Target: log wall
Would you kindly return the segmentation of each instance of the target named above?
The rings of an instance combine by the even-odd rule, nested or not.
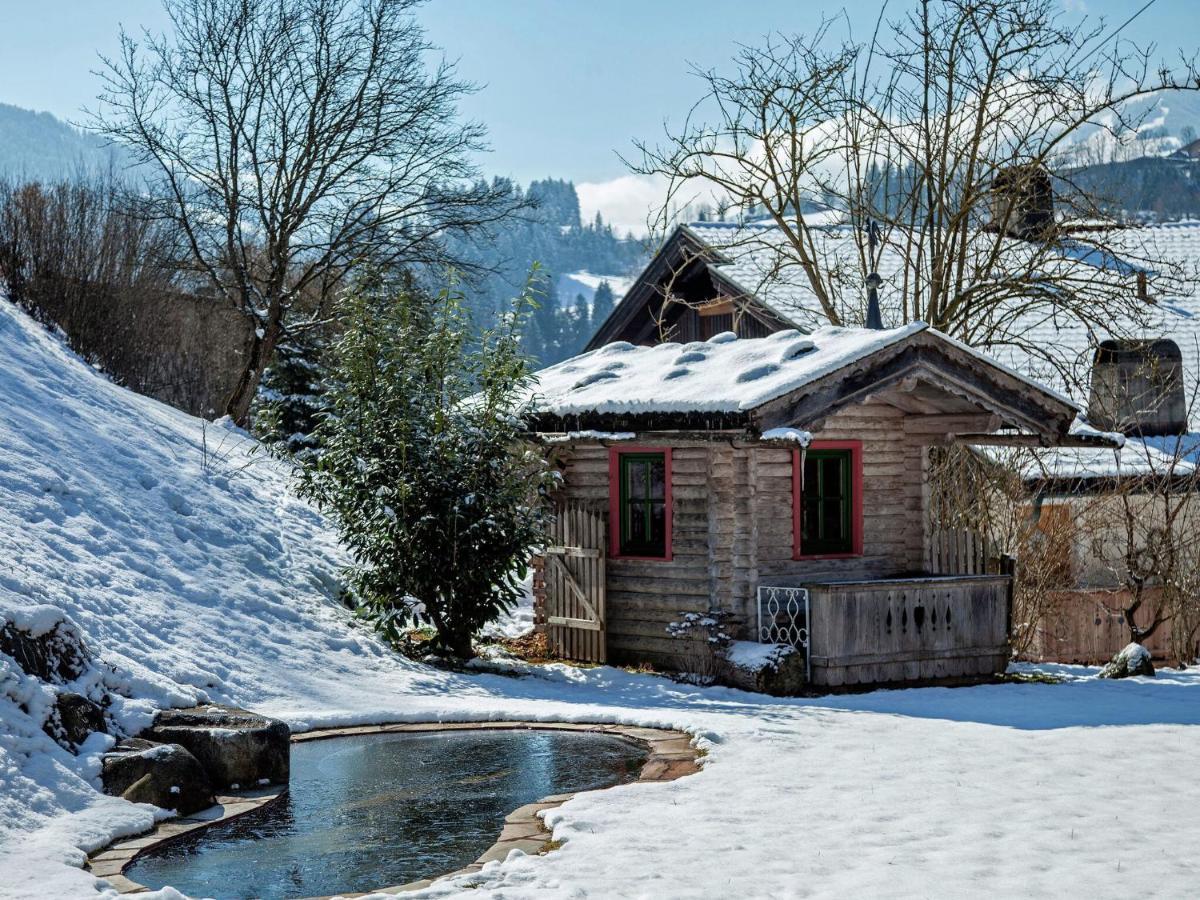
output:
[[[830,417],[814,435],[817,440],[861,440],[863,451],[864,556],[845,559],[793,559],[792,512],[792,450],[785,448],[741,445],[733,441],[675,442],[644,436],[639,445],[672,445],[673,549],[671,561],[610,560],[607,570],[607,636],[609,657],[613,662],[671,668],[691,665],[708,651],[701,643],[669,636],[666,627],[687,612],[704,612],[715,606],[730,613],[730,625],[740,639],[752,639],[757,585],[827,579],[877,578],[922,570],[925,553],[922,450],[930,435],[907,427],[912,416],[886,404],[862,404]],[[608,502],[609,494],[609,449],[598,445],[579,445],[558,450],[568,497]]]

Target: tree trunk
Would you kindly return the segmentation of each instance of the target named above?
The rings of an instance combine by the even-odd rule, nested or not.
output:
[[[1141,590],[1138,590],[1133,601],[1124,611],[1126,623],[1129,629],[1131,642],[1141,644],[1155,633],[1160,626],[1166,622],[1169,616],[1164,616],[1160,603],[1150,624],[1144,628],[1137,625],[1136,616],[1145,602]]]
[[[472,635],[468,632],[461,632],[448,629],[438,633],[438,641],[446,652],[461,660],[468,660],[474,657]]]
[[[254,333],[246,361],[237,383],[226,404],[225,412],[240,428],[247,425],[249,413],[264,371],[271,361],[281,330],[277,315],[273,317],[265,328],[260,326]]]

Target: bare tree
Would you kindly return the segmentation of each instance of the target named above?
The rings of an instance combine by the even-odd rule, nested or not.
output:
[[[1009,639],[1016,658],[1034,653],[1047,631],[1053,632],[1061,614],[1061,593],[1074,587],[1074,557],[1083,505],[1074,503],[1040,504],[1024,478],[1038,462],[1023,448],[976,448],[952,445],[930,447],[927,470],[929,527],[932,533],[966,531],[983,544],[988,571],[1001,571],[1002,556],[1016,558]]]
[[[1196,658],[1196,639],[1200,624],[1200,550],[1195,539],[1200,513],[1196,499],[1200,489],[1200,471],[1196,464],[1200,440],[1191,435],[1173,435],[1131,443],[1105,494],[1087,505],[1084,530],[1090,537],[1090,554],[1122,588],[1120,609],[1133,642],[1142,643],[1164,626],[1171,627],[1170,641],[1174,655],[1185,664]]]
[[[899,263],[884,275],[885,317],[895,323],[919,319],[974,344],[1015,344],[1033,354],[1042,350],[1025,339],[1031,321],[1062,315],[1096,329],[1139,319],[1145,307],[1142,296],[1178,274],[1169,266],[1146,266],[1140,276],[1161,281],[1138,292],[1139,250],[1095,222],[1097,203],[1065,178],[1054,184],[1059,215],[1049,211],[1050,172],[1065,172],[1087,131],[1135,132],[1134,102],[1162,89],[1200,90],[1192,59],[1165,68],[1102,22],[1067,23],[1056,0],[921,0],[895,21],[880,21],[870,41],[840,39],[831,20],[809,37],[776,37],[739,53],[733,73],[698,71],[706,90],[684,124],[658,144],[640,143],[633,170],[667,180],[665,211],[681,207],[691,191],[724,198],[743,211],[776,226],[737,231],[727,252],[761,251],[763,279],[789,279],[811,293],[813,313],[833,325],[863,322],[865,277],[875,269],[867,237],[871,230]],[[840,245],[824,232],[829,216],[814,201],[839,209],[856,227]]]
[[[446,264],[444,236],[494,220],[505,212],[495,191],[477,178],[470,156],[483,145],[483,127],[456,120],[456,104],[472,87],[456,79],[452,64],[425,65],[431,48],[411,12],[419,0],[163,0],[173,29],[168,36],[122,34],[120,54],[103,60],[104,89],[93,123],[97,130],[129,148],[156,177],[156,190],[148,204],[150,214],[178,223],[186,238],[190,270],[212,291],[253,320],[255,337],[226,410],[237,422],[245,421],[258,382],[284,329],[298,330],[322,321],[336,286],[360,263]],[[318,301],[296,316],[297,298],[307,294]]]

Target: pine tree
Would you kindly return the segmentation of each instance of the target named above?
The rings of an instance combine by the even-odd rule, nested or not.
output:
[[[529,278],[538,296],[532,316],[526,344],[531,355],[545,366],[566,358],[562,351],[563,318],[559,303],[555,279],[551,274],[536,268]]]
[[[548,513],[542,499],[552,480],[542,456],[523,441],[529,366],[519,346],[529,300],[523,297],[497,326],[473,342],[461,295],[446,291],[433,298],[408,284],[390,285],[375,277],[349,298],[345,331],[335,348],[330,409],[317,431],[321,451],[301,469],[300,490],[334,518],[354,561],[348,573],[360,612],[389,640],[400,645],[410,624],[430,624],[436,629],[435,648],[458,657],[471,656],[473,634],[516,602],[531,548],[543,540]]]
[[[592,333],[604,323],[615,307],[615,296],[610,284],[607,280],[603,280],[598,286],[594,294],[591,313]]]
[[[314,452],[316,445],[314,434],[327,407],[326,392],[328,375],[323,358],[329,341],[325,334],[315,329],[297,334],[289,333],[278,344],[271,364],[265,371],[258,391],[252,416],[255,434],[267,443],[274,445],[288,454],[301,458]]]

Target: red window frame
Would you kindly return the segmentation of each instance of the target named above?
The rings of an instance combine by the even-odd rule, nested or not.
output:
[[[671,561],[673,554],[673,496],[672,473],[672,448],[660,446],[624,446],[609,448],[609,557],[615,559],[622,559],[656,561]],[[654,556],[623,555],[620,551],[620,457],[624,454],[643,454],[654,453],[663,454],[665,489],[664,502],[665,556]]]
[[[807,450],[850,450],[851,482],[851,551],[847,553],[821,554],[805,554],[801,545],[801,485],[802,467],[800,450],[793,450],[792,495],[793,559],[843,559],[863,556],[863,495],[862,442],[858,440],[834,441],[812,441]]]

